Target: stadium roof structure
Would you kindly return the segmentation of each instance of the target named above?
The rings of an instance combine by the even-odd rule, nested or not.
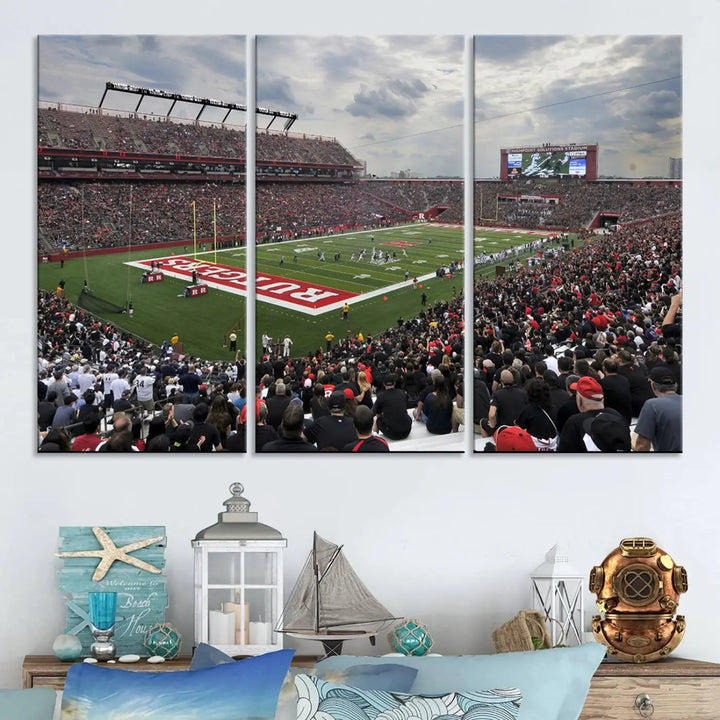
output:
[[[170,117],[175,105],[179,101],[202,106],[195,119],[197,122],[207,107],[218,107],[228,109],[221,123],[224,123],[233,110],[247,112],[247,106],[239,104],[181,94],[168,91],[141,87],[124,83],[106,82],[105,90],[99,104],[98,109],[102,108],[103,103],[109,90],[132,94],[139,96],[134,112],[138,112],[144,97],[150,97],[167,99],[172,101],[166,117]],[[285,118],[285,123],[282,131],[288,131],[297,118],[298,114],[256,107],[255,112],[259,115],[270,116],[270,120],[265,129],[269,129],[273,122],[278,118]]]

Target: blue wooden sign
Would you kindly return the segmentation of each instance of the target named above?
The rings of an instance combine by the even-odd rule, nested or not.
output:
[[[88,592],[105,591],[118,593],[114,639],[118,655],[129,654],[148,655],[143,646],[143,638],[148,628],[157,623],[164,622],[167,605],[167,596],[164,553],[166,544],[165,526],[141,526],[97,527],[61,527],[58,557],[63,558],[63,567],[58,573],[58,586],[67,608],[65,633],[77,635],[83,645],[83,655],[89,655],[93,639],[89,626]]]

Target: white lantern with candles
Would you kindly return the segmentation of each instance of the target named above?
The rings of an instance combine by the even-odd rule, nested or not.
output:
[[[543,613],[547,623],[552,647],[558,644],[577,645],[583,643],[584,619],[584,583],[587,573],[579,573],[569,565],[567,548],[556,545],[546,553],[544,562],[531,573],[532,599],[532,608]]]
[[[273,632],[282,610],[283,594],[283,551],[288,542],[275,528],[259,523],[257,513],[249,511],[250,502],[242,496],[244,489],[240,483],[235,483],[229,487],[232,495],[224,504],[227,510],[218,514],[218,522],[200,531],[192,542],[194,550],[195,622],[195,644],[205,642],[234,657],[256,655],[282,648],[283,635]]]

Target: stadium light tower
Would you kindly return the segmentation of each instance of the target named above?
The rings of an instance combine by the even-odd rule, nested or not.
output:
[[[144,98],[149,97],[167,99],[172,101],[166,117],[170,118],[172,111],[178,101],[185,102],[201,106],[195,120],[199,121],[202,114],[207,107],[218,107],[228,109],[223,119],[223,125],[232,110],[247,112],[247,106],[240,104],[181,94],[163,90],[148,88],[122,83],[106,82],[106,86],[97,109],[101,110],[108,91],[116,91],[139,96],[134,112],[137,113]],[[266,129],[278,118],[285,118],[284,131],[288,131],[297,118],[297,114],[265,108],[256,107],[255,112],[259,115],[271,116]]]

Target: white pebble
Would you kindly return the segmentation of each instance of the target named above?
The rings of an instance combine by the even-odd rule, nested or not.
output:
[[[107,664],[116,664],[116,661],[114,660],[109,660],[108,659]]]
[[[117,660],[121,663],[132,663],[140,661],[140,656],[136,654],[125,654],[127,655],[120,656]]]
[[[165,662],[165,658],[161,656],[152,656],[147,659],[148,664],[149,663],[155,664]]]
[[[86,657],[88,658],[84,658],[83,661],[85,663],[91,664],[95,664],[99,661],[97,659],[90,657]]]

